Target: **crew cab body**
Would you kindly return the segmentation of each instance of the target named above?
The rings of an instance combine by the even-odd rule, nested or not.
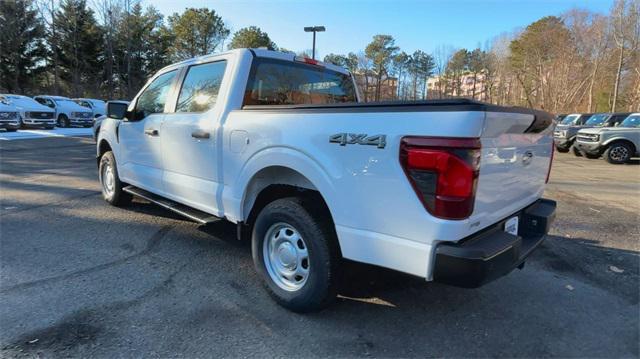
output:
[[[593,114],[589,113],[581,114],[575,113],[567,115],[561,120],[558,123],[555,128],[553,136],[556,150],[560,152],[568,152],[575,140],[575,137],[579,129],[582,128]]]
[[[605,160],[611,163],[616,164],[626,163],[633,157],[640,156],[640,113],[632,113],[619,124],[615,127],[606,127],[582,129],[578,133],[576,137],[576,148],[590,158],[597,158],[604,155]]]
[[[20,122],[19,113],[17,109],[13,105],[6,101],[0,99],[0,129],[4,129],[9,132],[15,131],[20,128]]]
[[[106,103],[102,100],[87,98],[74,98],[73,101],[79,105],[83,107],[91,109],[94,118],[102,116],[106,114]]]
[[[43,127],[51,130],[55,125],[55,111],[48,107],[41,104],[29,97],[21,95],[11,94],[0,94],[0,101],[4,101],[9,103],[17,109],[19,113],[19,119],[20,125],[28,127]]]
[[[93,125],[93,115],[91,109],[79,105],[69,98],[60,96],[39,95],[34,97],[34,100],[54,110],[56,115],[56,123],[58,127],[82,126],[87,127]]]
[[[239,224],[239,233],[248,233],[256,241],[263,206],[284,191],[289,195],[312,192],[319,212],[326,214],[327,236],[336,236],[340,257],[376,265],[432,280],[473,288],[515,269],[541,243],[554,217],[555,202],[541,199],[549,172],[552,153],[552,117],[546,113],[517,108],[507,108],[465,100],[377,103],[358,103],[357,89],[349,73],[342,68],[278,52],[242,49],[191,60],[164,68],[146,84],[122,115],[108,107],[109,118],[103,121],[97,142],[97,157],[112,151],[120,181],[170,202]],[[287,263],[289,246],[279,254]],[[108,184],[110,174],[107,169],[104,182]]]

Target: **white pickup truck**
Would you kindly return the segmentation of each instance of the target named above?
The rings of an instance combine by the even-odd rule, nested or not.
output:
[[[128,106],[110,102],[96,142],[99,173],[104,199],[115,206],[126,205],[134,194],[204,224],[223,218],[237,224],[239,239],[251,239],[255,266],[270,294],[284,307],[300,312],[318,310],[335,298],[342,258],[389,268],[427,279],[464,287],[477,287],[523,265],[525,259],[543,240],[555,215],[555,202],[541,198],[549,174],[553,152],[552,117],[547,113],[518,108],[507,108],[465,100],[376,103],[357,103],[358,95],[351,75],[342,68],[278,52],[242,49],[185,61],[160,70]]]

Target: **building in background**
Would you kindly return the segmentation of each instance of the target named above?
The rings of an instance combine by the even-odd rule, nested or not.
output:
[[[455,97],[461,97],[473,99],[481,101],[486,101],[488,97],[488,85],[485,73],[481,72],[476,74],[466,72],[459,75],[447,74],[440,76],[436,76],[430,77],[427,81],[427,97],[431,99]]]

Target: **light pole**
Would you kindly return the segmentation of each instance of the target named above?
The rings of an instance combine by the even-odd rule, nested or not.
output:
[[[315,56],[316,32],[324,32],[326,27],[322,26],[313,26],[311,27],[304,27],[304,31],[307,32],[313,32],[313,40],[312,57],[315,61]]]

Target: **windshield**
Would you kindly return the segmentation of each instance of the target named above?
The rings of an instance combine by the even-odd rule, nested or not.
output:
[[[632,115],[628,117],[618,126],[621,127],[626,127],[639,128],[640,126],[640,115]]]
[[[75,103],[75,102],[69,99],[62,99],[54,98],[53,100],[57,103]]]
[[[587,120],[586,125],[589,126],[603,126],[608,116],[607,114],[596,114],[598,115],[593,115]]]
[[[560,124],[565,125],[570,125],[574,124],[576,120],[581,116],[577,114],[573,115],[570,115],[564,118],[560,123]]]

